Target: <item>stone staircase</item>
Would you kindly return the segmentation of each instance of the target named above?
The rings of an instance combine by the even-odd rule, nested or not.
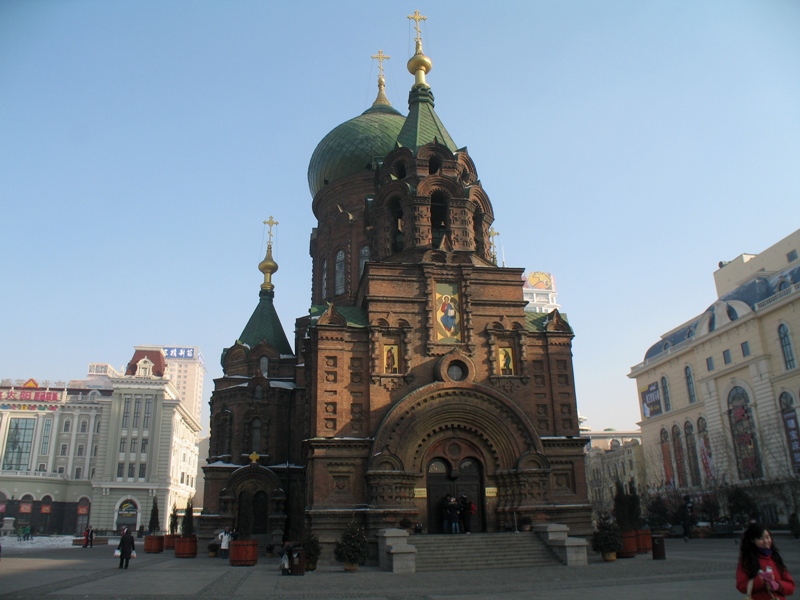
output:
[[[478,533],[454,535],[409,535],[408,543],[416,548],[416,571],[470,570],[504,568],[520,568],[558,566],[562,564],[551,550],[533,532],[521,533]]]

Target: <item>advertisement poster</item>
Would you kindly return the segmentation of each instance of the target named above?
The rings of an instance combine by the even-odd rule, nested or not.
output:
[[[644,418],[648,419],[662,414],[662,409],[658,384],[657,382],[650,383],[646,388],[640,389],[641,400],[642,404],[642,410]]]

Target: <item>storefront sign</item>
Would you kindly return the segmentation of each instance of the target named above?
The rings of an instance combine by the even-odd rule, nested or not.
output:
[[[32,503],[26,502],[22,502],[24,503],[20,503],[20,507],[19,512],[22,513],[31,513],[32,511]]]
[[[13,401],[25,401],[48,402],[59,402],[61,399],[61,392],[38,390],[40,391],[26,390],[17,390],[13,388],[9,390],[0,390],[0,400]]]

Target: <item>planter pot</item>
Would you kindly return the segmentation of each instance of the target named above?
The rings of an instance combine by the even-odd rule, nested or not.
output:
[[[144,541],[144,549],[145,553],[159,553],[163,552],[164,548],[164,536],[145,536]]]
[[[349,572],[353,572],[358,571],[358,567],[359,568],[357,563],[351,563],[345,562],[344,565],[344,571]]]
[[[621,550],[617,552],[617,558],[633,558],[637,553],[637,536],[636,531],[625,531],[621,533],[623,546]]]
[[[197,556],[197,537],[176,537],[174,547],[176,558],[193,558]]]
[[[603,561],[607,562],[611,562],[616,561],[617,557],[617,553],[613,551],[611,552],[604,552],[602,553],[602,557]]]
[[[175,545],[175,539],[177,536],[173,534],[166,534],[163,536],[164,540],[164,547],[163,545],[164,550],[174,549]]]
[[[636,534],[637,536],[637,552],[640,554],[645,554],[649,553],[652,549],[652,543],[651,534],[649,530],[637,530]]]
[[[233,566],[252,566],[257,563],[258,555],[258,544],[257,540],[242,540],[238,541],[231,541],[229,551],[229,563]]]

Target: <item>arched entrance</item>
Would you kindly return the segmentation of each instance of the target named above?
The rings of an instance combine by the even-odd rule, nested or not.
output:
[[[136,502],[131,499],[125,499],[120,504],[117,513],[116,527],[118,532],[123,528],[127,528],[135,533],[137,525],[139,508]]]
[[[446,494],[459,499],[463,494],[477,506],[477,512],[472,516],[471,531],[476,532],[485,532],[485,523],[483,505],[484,492],[483,483],[483,469],[481,464],[477,459],[470,457],[455,461],[445,457],[437,457],[429,462],[426,472],[426,481],[428,505],[428,532],[433,533],[444,533],[445,514],[443,502]]]

